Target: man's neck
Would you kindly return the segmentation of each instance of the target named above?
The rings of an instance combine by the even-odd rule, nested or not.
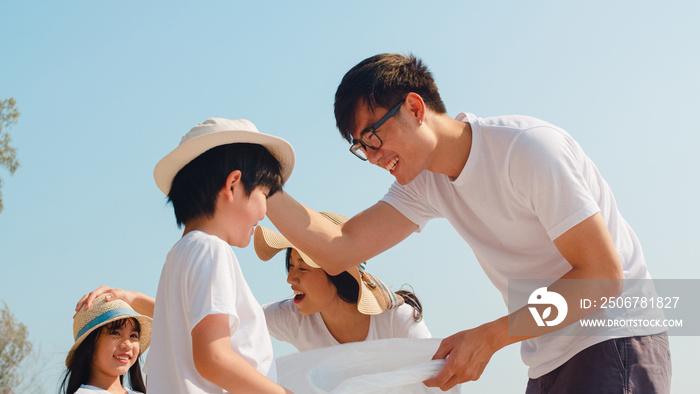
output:
[[[448,176],[452,179],[456,179],[460,174],[465,166],[471,151],[472,141],[472,130],[469,123],[459,121],[450,117],[444,113],[433,117],[432,121],[434,130],[437,137],[437,144],[433,152],[433,158],[428,169],[430,172],[444,174]]]

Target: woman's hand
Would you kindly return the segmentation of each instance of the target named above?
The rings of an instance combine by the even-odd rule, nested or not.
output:
[[[82,296],[76,305],[75,312],[80,311],[84,306],[87,310],[91,308],[96,298],[102,294],[106,294],[105,299],[109,301],[120,299],[126,302],[137,312],[146,316],[152,317],[155,301],[155,299],[137,291],[131,290],[126,290],[103,285],[92,291]]]

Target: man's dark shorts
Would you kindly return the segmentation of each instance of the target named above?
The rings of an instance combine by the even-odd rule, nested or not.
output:
[[[667,333],[613,339],[605,341],[584,349],[558,368],[536,379],[529,379],[526,394],[549,393],[594,393],[598,394],[613,393],[617,394],[640,393],[670,393],[671,377],[671,360]]]

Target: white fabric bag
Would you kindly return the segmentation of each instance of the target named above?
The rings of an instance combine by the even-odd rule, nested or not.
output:
[[[287,355],[277,359],[278,383],[296,393],[322,394],[397,393],[405,394],[444,393],[437,388],[428,388],[421,382],[436,375],[441,370],[446,360],[431,360],[441,341],[440,339],[385,339],[351,343]],[[458,385],[446,393],[460,393],[462,388]]]

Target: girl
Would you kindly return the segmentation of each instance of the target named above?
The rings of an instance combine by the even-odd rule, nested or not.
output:
[[[98,393],[131,394],[146,393],[138,357],[149,347],[152,319],[137,313],[123,300],[106,301],[106,295],[100,295],[93,302],[90,309],[80,308],[74,317],[73,332],[75,341],[66,358],[67,369],[59,392],[66,394],[91,394]],[[128,373],[131,390],[124,387],[124,375]]]
[[[287,280],[295,294],[294,298],[263,305],[269,331],[276,339],[290,343],[300,351],[304,351],[351,342],[393,338],[430,338],[430,334],[422,319],[422,306],[413,292],[402,290],[395,293],[390,290],[378,279],[364,270],[364,264],[335,276],[328,275],[322,268],[280,234],[259,225],[255,230],[254,243],[257,256],[266,262],[282,250],[286,251]],[[348,219],[335,213],[320,212],[329,220],[339,226]]]

